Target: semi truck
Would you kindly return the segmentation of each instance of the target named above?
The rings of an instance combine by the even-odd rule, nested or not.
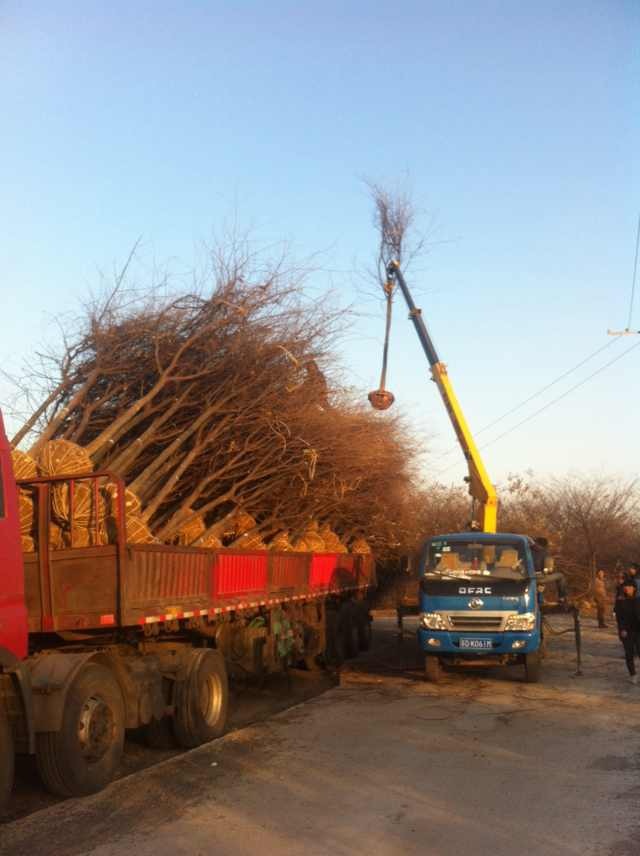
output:
[[[371,554],[276,552],[127,543],[124,483],[111,471],[16,480],[13,474],[11,452],[0,414],[0,811],[11,794],[16,753],[34,754],[41,779],[48,790],[61,796],[80,796],[99,791],[117,775],[126,729],[141,729],[152,746],[170,739],[185,748],[195,747],[224,733],[229,701],[229,674],[258,675],[295,666],[314,668],[326,661],[335,665],[369,646],[371,629],[366,594],[375,582],[375,563]],[[93,495],[96,509],[106,485],[116,497],[115,529],[108,542],[82,547],[52,545],[52,501],[63,492],[73,521],[75,497]],[[35,550],[22,553],[18,493],[29,493],[35,513]]]

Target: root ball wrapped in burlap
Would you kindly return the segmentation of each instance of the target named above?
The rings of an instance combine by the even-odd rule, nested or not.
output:
[[[300,552],[325,552],[326,550],[324,541],[319,533],[318,523],[312,520],[307,526],[301,538],[296,541],[294,545],[294,550]]]
[[[93,465],[90,457],[85,449],[74,443],[64,440],[55,440],[45,443],[39,454],[37,463],[42,474],[46,476],[65,475],[76,475],[89,473],[93,471]]]
[[[51,491],[52,514],[58,524],[68,530],[73,526],[73,537],[72,541],[74,546],[89,546],[91,541],[90,530],[97,531],[105,516],[104,499],[98,494],[97,508],[92,482],[74,482],[73,516],[71,508],[71,492],[69,483],[64,482],[59,484],[54,484]],[[92,461],[85,449],[66,440],[53,440],[44,444],[38,456],[38,467],[44,476],[70,475],[82,475],[93,471]]]
[[[24,535],[21,535],[21,546],[22,552],[27,553],[35,552],[35,541],[33,537]]]
[[[128,488],[124,489],[124,499],[126,526],[126,539],[128,543],[159,543],[141,516],[141,504],[137,495]],[[114,483],[107,483],[102,491],[106,502],[106,515],[104,523],[104,528],[107,543],[115,543],[117,534],[117,517],[118,485]]]
[[[328,524],[326,524],[319,529],[319,534],[323,541],[327,552],[338,553],[347,553],[348,551],[345,545],[341,541],[337,534],[330,528]]]
[[[194,546],[207,548],[212,549],[218,549],[222,547],[222,542],[216,535],[212,534],[208,534],[198,540],[198,543]]]
[[[180,529],[173,543],[182,546],[189,546],[193,544],[206,532],[206,526],[201,515],[194,515],[194,510],[190,508],[186,508],[184,512],[184,518],[192,517],[188,519]]]
[[[270,542],[268,548],[273,551],[280,552],[288,552],[293,551],[294,548],[289,539],[289,533],[285,530],[278,532]]]
[[[371,549],[368,543],[362,536],[358,538],[354,539],[350,546],[350,552],[357,554],[371,554]]]
[[[14,476],[16,480],[35,478],[39,475],[38,465],[34,458],[19,449],[12,449],[11,454]]]

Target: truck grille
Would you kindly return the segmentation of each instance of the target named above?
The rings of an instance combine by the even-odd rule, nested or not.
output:
[[[498,632],[502,630],[504,620],[502,616],[489,616],[466,614],[464,615],[450,615],[449,619],[452,629],[458,631],[479,631]]]

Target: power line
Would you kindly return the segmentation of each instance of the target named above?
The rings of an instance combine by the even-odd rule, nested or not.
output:
[[[509,416],[554,386],[569,375],[584,365],[611,345],[615,340],[611,339],[604,345],[597,349],[575,365],[544,386],[517,405],[481,428],[476,434],[483,433],[503,419]]]
[[[640,346],[640,340],[586,377],[552,400],[501,434],[481,446],[480,449],[484,449],[492,445],[507,436],[545,411],[562,400],[574,391],[581,387],[615,363]],[[436,477],[451,469],[453,464],[436,473]]]
[[[569,369],[516,405],[476,431],[474,436],[478,436],[488,430],[499,422],[516,412],[529,403],[544,393],[595,357],[614,343],[617,339],[609,339],[606,344],[600,347]],[[454,445],[452,448],[442,454],[441,458],[447,457],[459,449]]]
[[[635,349],[640,346],[640,340],[624,351],[583,379],[530,415],[517,424],[485,444],[481,448],[486,448],[509,434],[563,399],[571,393],[582,386]]]

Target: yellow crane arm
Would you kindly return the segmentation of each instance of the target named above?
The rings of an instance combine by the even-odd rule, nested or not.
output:
[[[497,528],[498,499],[495,488],[490,479],[456,396],[445,364],[441,362],[422,318],[421,310],[416,307],[397,261],[392,261],[387,268],[387,275],[391,281],[395,279],[400,287],[409,310],[409,317],[413,323],[430,366],[432,377],[437,386],[467,462],[469,474],[468,479],[469,493],[480,508],[481,518],[479,522],[484,532],[495,532]]]

